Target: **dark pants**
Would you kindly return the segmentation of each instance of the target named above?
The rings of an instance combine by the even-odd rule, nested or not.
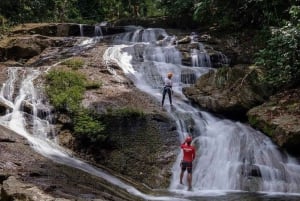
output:
[[[168,93],[170,103],[172,106],[172,99],[171,94],[172,90],[171,92],[171,87],[164,87],[163,91],[162,104],[163,107],[164,103],[166,93]]]
[[[192,162],[190,162],[182,161],[181,164],[181,168],[183,173],[185,171],[186,169],[188,173],[192,173]]]

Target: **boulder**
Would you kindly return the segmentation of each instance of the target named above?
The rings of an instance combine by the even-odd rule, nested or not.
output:
[[[13,105],[10,104],[10,102],[4,101],[3,102],[1,96],[0,98],[0,115],[5,115],[7,110],[12,110],[13,109]]]
[[[281,147],[285,149],[292,154],[299,155],[300,153],[299,147],[300,143],[300,88],[296,88],[298,89],[293,89],[279,93],[271,97],[269,101],[263,104],[253,108],[247,112],[248,119],[251,125],[259,129],[269,136],[270,136],[273,141]]]
[[[259,69],[248,66],[237,66],[232,68],[227,67],[221,68],[216,71],[211,71],[197,79],[196,84],[189,87],[183,88],[183,92],[188,98],[201,107],[215,113],[222,114],[233,119],[243,119],[249,109],[262,103],[270,96],[269,92],[266,86],[259,83]]]
[[[24,183],[20,181],[14,176],[10,176],[8,179],[3,182],[3,185],[1,191],[2,191],[1,196],[1,200],[37,200],[58,201],[67,201],[70,199],[59,198],[55,198],[47,194],[32,184],[26,183]]]
[[[44,36],[36,35],[31,35],[33,36],[12,37],[7,38],[3,41],[1,41],[0,46],[0,53],[2,56],[0,59],[0,61],[13,60],[26,60],[38,55],[46,48],[54,45],[56,41],[51,39]]]

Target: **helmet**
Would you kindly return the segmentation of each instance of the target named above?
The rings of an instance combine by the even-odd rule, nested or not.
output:
[[[173,75],[173,73],[169,72],[167,75],[167,77],[172,77]]]
[[[188,136],[185,141],[185,142],[190,143],[192,141],[192,137],[190,136]]]

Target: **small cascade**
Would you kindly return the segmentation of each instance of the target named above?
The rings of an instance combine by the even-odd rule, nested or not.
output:
[[[119,44],[122,43],[129,43],[144,42],[149,43],[153,42],[156,43],[157,41],[161,41],[167,37],[168,37],[168,35],[164,29],[157,28],[153,28],[143,29],[139,27],[129,27],[128,30],[132,30],[126,33],[122,34],[121,34],[115,38],[115,43]]]
[[[210,53],[208,53],[203,43],[199,42],[198,41],[198,36],[197,34],[193,32],[190,36],[191,40],[191,43],[193,47],[195,46],[198,48],[192,48],[191,51],[191,62],[193,67],[197,66],[200,67],[219,67],[228,66],[229,64],[229,60],[226,56],[226,55],[221,52],[215,50]]]
[[[101,26],[97,25],[95,27],[95,37],[101,37],[102,39],[103,35],[103,34]]]
[[[17,80],[17,74],[18,72],[16,68],[12,68],[11,73],[9,73],[9,79],[4,83],[2,88],[1,91],[1,97],[3,97],[3,100],[12,101],[13,99],[14,94],[15,90],[13,86],[14,86]]]
[[[195,66],[202,67],[212,67],[211,61],[210,57],[205,48],[203,44],[203,43],[198,42],[198,36],[196,33],[192,32],[190,36],[191,40],[191,44],[195,44],[199,47],[197,49],[193,48],[192,50],[191,48],[191,54],[192,66],[195,67]]]
[[[143,58],[147,61],[152,61],[176,64],[181,64],[182,57],[180,52],[173,46],[166,47],[162,47],[153,45],[149,46],[147,46],[143,54]]]
[[[199,49],[191,49],[191,53],[192,65],[194,68],[195,66],[202,67],[212,67],[210,57],[207,53],[203,47],[203,46],[204,45],[199,43]]]
[[[84,37],[82,36],[84,36],[83,25],[84,24],[79,24],[80,34],[80,36]]]

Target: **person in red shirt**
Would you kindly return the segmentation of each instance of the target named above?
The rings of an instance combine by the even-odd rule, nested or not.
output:
[[[194,146],[191,145],[192,139],[192,137],[188,136],[185,140],[183,144],[181,144],[181,148],[183,151],[183,159],[181,163],[180,183],[181,184],[183,184],[182,180],[184,175],[185,170],[187,170],[188,174],[187,178],[188,182],[188,189],[191,190],[192,188],[192,163],[195,158],[195,150]]]

